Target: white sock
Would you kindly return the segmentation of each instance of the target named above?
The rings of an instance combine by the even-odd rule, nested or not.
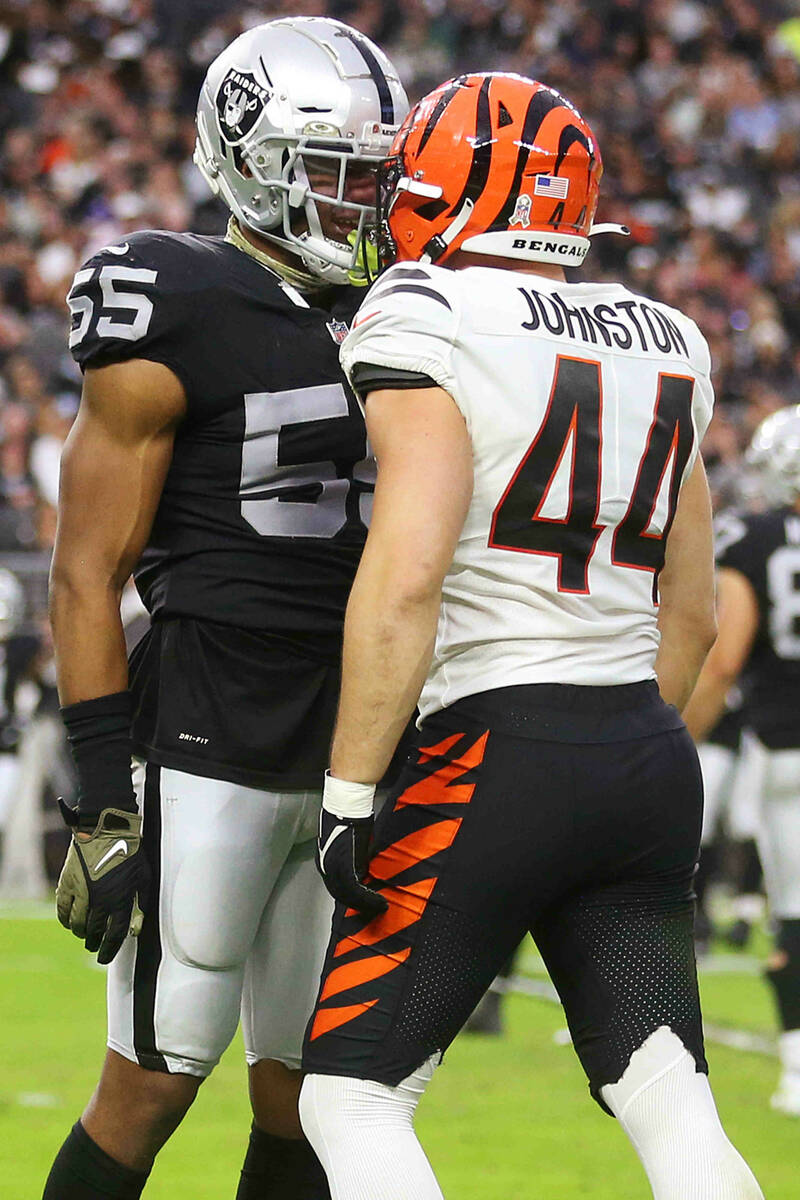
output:
[[[333,1200],[444,1200],[429,1163],[414,1131],[413,1120],[416,1107],[435,1069],[433,1057],[397,1087],[339,1076],[309,1075],[304,1079],[300,1095],[299,1110],[302,1128],[326,1171]]]
[[[800,1028],[781,1033],[779,1040],[779,1047],[780,1059],[785,1073],[800,1079]]]
[[[696,1072],[694,1060],[678,1037],[666,1026],[661,1027],[633,1054],[621,1079],[615,1084],[603,1086],[601,1094],[630,1139],[646,1171],[655,1200],[764,1200],[763,1194],[752,1173],[723,1131],[706,1075]]]

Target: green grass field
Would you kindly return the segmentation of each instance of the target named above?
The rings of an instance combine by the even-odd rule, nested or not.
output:
[[[637,1160],[617,1126],[589,1099],[584,1076],[563,1036],[564,1024],[559,1007],[542,998],[513,995],[507,1004],[508,1032],[502,1040],[463,1034],[452,1048],[420,1108],[417,1127],[449,1200],[647,1200],[650,1194]],[[52,921],[0,916],[0,1196],[5,1200],[38,1200],[52,1157],[83,1106],[96,1079],[104,1048],[104,978],[87,954]],[[202,1090],[193,1110],[158,1160],[146,1192],[148,1200],[232,1200],[249,1126],[241,1048],[237,1040]],[[708,1050],[715,1093],[728,1132],[755,1169],[768,1200],[795,1200],[800,1194],[800,1122],[771,1112],[767,1104],[778,1072],[774,1057],[731,1048],[711,1041]],[[722,963],[734,969],[703,975],[706,1021],[724,1037],[734,1030],[770,1034],[774,1027],[769,996],[751,963],[730,957]],[[520,970],[542,986],[540,967],[532,947],[523,954]]]

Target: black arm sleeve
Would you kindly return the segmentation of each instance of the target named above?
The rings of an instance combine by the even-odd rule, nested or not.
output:
[[[384,389],[396,389],[435,388],[441,386],[428,375],[410,371],[367,363],[356,363],[353,368],[351,382],[356,393],[363,399],[372,391]]]

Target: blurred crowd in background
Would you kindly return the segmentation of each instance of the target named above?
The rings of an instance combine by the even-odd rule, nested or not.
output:
[[[723,500],[735,491],[740,455],[758,421],[775,407],[800,400],[800,4],[780,0],[407,0],[306,0],[302,12],[342,17],[381,43],[397,65],[413,100],[450,75],[473,69],[512,70],[544,80],[569,96],[593,125],[605,159],[605,177],[599,219],[625,222],[634,231],[630,243],[601,238],[586,264],[587,275],[616,277],[689,312],[699,322],[711,345],[719,412],[704,447],[716,490]],[[208,0],[13,0],[0,5],[0,553],[52,546],[60,448],[76,412],[80,380],[66,349],[65,295],[75,269],[96,249],[142,227],[217,232],[224,228],[224,215],[192,164],[194,104],[208,63],[236,34],[256,23],[298,10],[285,0],[255,5]]]
[[[42,895],[47,887],[38,845],[39,796],[50,794],[50,830],[60,827],[51,796],[71,790],[56,699],[45,605],[47,568],[54,535],[60,452],[78,406],[81,379],[67,349],[66,294],[75,271],[94,251],[144,227],[222,233],[227,216],[192,165],[195,102],[208,64],[239,32],[282,14],[331,15],[347,21],[379,42],[395,62],[413,101],[451,75],[471,70],[511,70],[558,87],[582,110],[596,133],[606,164],[599,219],[630,225],[633,237],[599,239],[584,268],[588,278],[614,278],[683,309],[697,320],[711,344],[718,407],[703,449],[719,507],[741,500],[741,455],[759,421],[778,406],[800,402],[800,0],[402,0],[280,0],[255,5],[223,0],[0,0],[0,830],[5,826],[0,895]],[[11,806],[12,796],[34,797]]]

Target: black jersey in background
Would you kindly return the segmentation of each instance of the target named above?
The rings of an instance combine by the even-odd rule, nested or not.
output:
[[[752,651],[743,676],[745,722],[769,749],[800,748],[800,514],[787,507],[754,515],[739,516],[738,538],[728,541],[718,558],[719,565],[737,570],[748,579],[756,595],[759,611],[759,624]]]
[[[134,575],[153,626],[130,656],[135,750],[155,763],[266,788],[320,787],[335,715],[344,609],[364,542],[375,477],[362,416],[338,366],[338,342],[361,298],[350,289],[339,289],[330,308],[313,307],[269,269],[222,238],[145,231],[97,254],[78,272],[68,301],[74,318],[69,346],[82,369],[139,358],[163,363],[179,377],[187,395],[187,413],[176,435],[173,458],[146,550]]]

